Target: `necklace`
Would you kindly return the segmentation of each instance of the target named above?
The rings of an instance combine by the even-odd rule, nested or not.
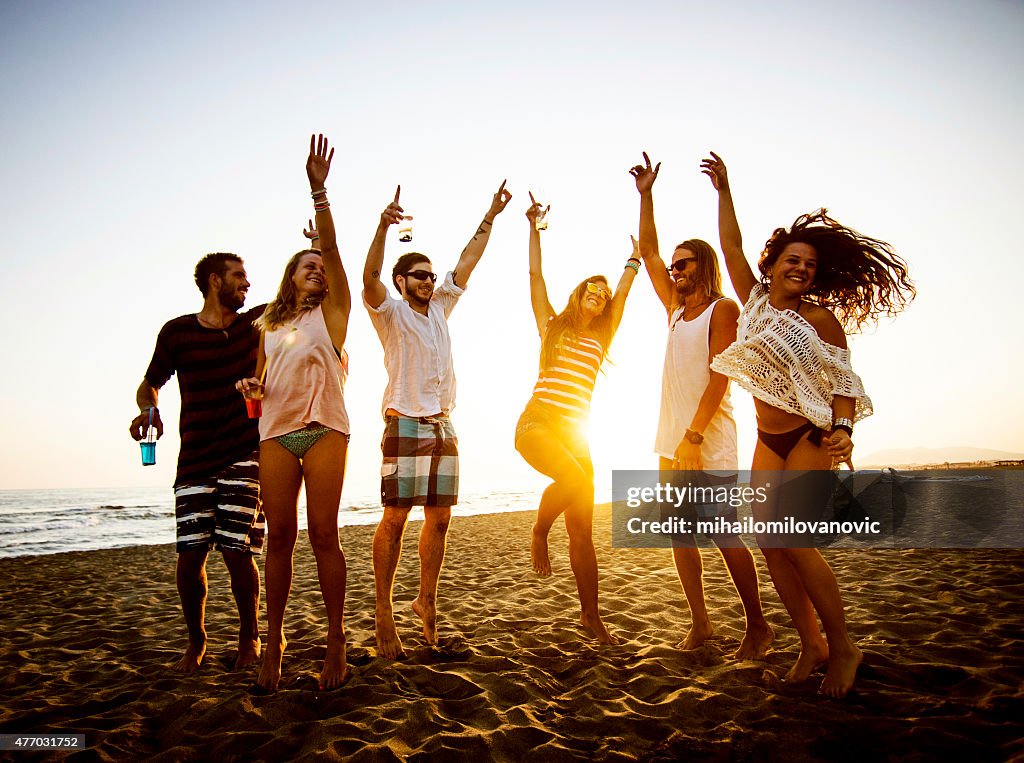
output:
[[[218,330],[223,334],[225,338],[229,337],[228,327],[223,325],[219,326],[215,325],[205,319],[197,312],[196,317],[198,322],[202,327],[214,330]]]

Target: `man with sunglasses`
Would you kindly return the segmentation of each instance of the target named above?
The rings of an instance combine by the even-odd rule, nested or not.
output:
[[[428,257],[415,251],[400,256],[392,271],[392,282],[402,297],[394,300],[380,279],[387,229],[402,219],[403,210],[399,203],[400,185],[393,200],[383,212],[363,270],[363,300],[383,346],[388,378],[382,405],[385,421],[382,449],[381,492],[384,514],[373,539],[373,559],[376,596],[375,624],[378,654],[392,660],[404,654],[393,614],[392,590],[409,513],[412,506],[424,506],[425,519],[420,536],[420,590],[411,607],[423,623],[423,635],[428,645],[437,644],[436,596],[452,509],[458,498],[458,455],[456,434],[448,417],[455,401],[455,382],[447,320],[485,250],[495,217],[503,211],[511,197],[503,181],[478,227],[453,269],[435,289],[436,276]]]
[[[661,471],[686,471],[691,478],[714,484],[734,484],[738,466],[736,427],[728,390],[728,378],[709,369],[711,360],[736,340],[739,307],[723,296],[717,256],[710,244],[694,238],[676,246],[670,267],[666,267],[660,255],[653,209],[653,188],[661,163],[653,168],[647,153],[643,153],[645,164],[631,168],[640,197],[640,251],[655,290],[668,314],[669,335],[664,364],[661,407],[655,447]],[[737,535],[715,535],[710,538],[718,546],[742,602],[746,618],[746,633],[734,656],[740,659],[762,659],[775,635],[763,616],[753,555]],[[703,590],[701,557],[693,534],[673,536],[673,558],[691,614],[691,629],[678,648],[686,650],[696,649],[713,635]],[[712,506],[714,513],[735,522],[735,508]],[[714,518],[702,513],[697,519]],[[696,510],[706,512],[709,507],[701,506]]]

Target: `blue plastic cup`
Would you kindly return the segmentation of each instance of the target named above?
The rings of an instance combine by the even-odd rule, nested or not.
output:
[[[146,441],[140,443],[141,448],[142,466],[156,465],[156,442],[144,442]]]

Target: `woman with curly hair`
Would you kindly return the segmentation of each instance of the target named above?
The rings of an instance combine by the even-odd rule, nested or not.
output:
[[[701,163],[719,194],[719,224],[721,244],[732,283],[743,305],[736,342],[715,358],[712,368],[736,381],[754,396],[758,433],[752,468],[752,482],[776,487],[767,491],[768,501],[752,504],[759,522],[779,518],[784,497],[790,514],[820,497],[823,481],[813,479],[815,474],[826,474],[835,463],[851,461],[853,424],[873,412],[861,380],[851,368],[846,336],[883,314],[894,316],[916,295],[904,262],[886,243],[855,232],[828,216],[825,209],[799,217],[789,229],[775,229],[758,262],[759,280],[745,258],[725,165],[715,153]],[[792,547],[792,539],[759,539],[773,582],[799,634],[802,651],[785,679],[796,683],[807,679],[818,666],[828,663],[820,691],[832,697],[843,697],[852,686],[863,655],[848,635],[842,599],[834,573],[818,549]],[[800,471],[813,478],[790,479],[781,472]],[[824,639],[818,627],[816,614],[825,630]]]
[[[531,554],[534,571],[545,577],[551,574],[547,538],[552,524],[563,512],[569,540],[569,555],[581,605],[581,624],[601,643],[617,644],[618,639],[607,631],[598,611],[598,568],[592,533],[594,498],[594,474],[585,430],[594,383],[622,317],[626,298],[641,263],[636,240],[613,295],[605,276],[592,276],[575,287],[564,310],[557,314],[549,302],[541,267],[540,235],[534,222],[542,207],[531,195],[531,205],[526,214],[530,224],[529,263],[531,301],[536,323],[542,340],[539,377],[532,396],[518,422],[515,435],[515,447],[531,466],[554,481],[543,493],[532,533]]]
[[[258,324],[261,331],[256,377],[239,381],[238,388],[248,397],[263,394],[260,428],[260,484],[268,528],[265,570],[269,640],[256,684],[264,691],[273,691],[280,681],[282,660],[286,645],[283,617],[292,582],[292,559],[298,531],[298,493],[305,480],[309,538],[315,557],[328,623],[326,659],[318,681],[322,690],[339,687],[346,674],[346,647],[343,620],[347,569],[338,534],[338,515],[349,437],[349,424],[342,389],[347,373],[347,355],[343,349],[352,299],[336,241],[334,225],[324,185],[334,153],[322,135],[312,137],[306,168],[312,193],[321,248],[300,251],[289,259],[276,298],[269,303]],[[260,383],[266,369],[265,387]]]

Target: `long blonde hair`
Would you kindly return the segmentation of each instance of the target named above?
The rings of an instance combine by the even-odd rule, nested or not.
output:
[[[322,302],[327,292],[326,288],[319,294],[306,296],[300,304],[299,298],[292,279],[303,256],[310,254],[321,256],[320,250],[307,249],[298,252],[289,259],[276,296],[267,306],[263,314],[254,324],[263,331],[272,331],[291,320],[301,313],[314,308]]]
[[[571,293],[565,309],[550,320],[543,336],[540,361],[542,369],[552,366],[557,358],[559,346],[565,341],[578,339],[583,320],[581,305],[587,290],[587,282],[601,282],[608,286],[608,280],[603,275],[595,275],[581,282]],[[601,314],[591,320],[588,329],[595,334],[602,347],[602,362],[604,361],[611,339],[611,311],[609,307],[611,299],[605,301],[605,308]]]

